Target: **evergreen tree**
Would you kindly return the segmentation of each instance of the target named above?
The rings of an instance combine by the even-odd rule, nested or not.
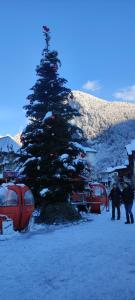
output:
[[[34,86],[31,89],[33,93],[27,96],[28,104],[24,106],[29,123],[28,124],[22,133],[21,138],[22,145],[21,152],[21,167],[20,172],[26,176],[34,190],[42,193],[40,194],[50,201],[61,200],[65,200],[69,192],[72,188],[74,184],[69,178],[75,178],[84,170],[84,160],[80,155],[81,150],[80,150],[78,142],[81,143],[83,136],[82,130],[77,127],[76,126],[73,121],[74,116],[78,116],[80,114],[73,105],[70,105],[70,100],[72,103],[73,95],[70,89],[66,87],[67,81],[59,76],[58,69],[61,64],[56,51],[50,51],[50,31],[47,26],[43,26],[43,32],[45,39],[45,48],[43,49],[42,58],[39,65],[37,66],[36,71],[38,78]]]

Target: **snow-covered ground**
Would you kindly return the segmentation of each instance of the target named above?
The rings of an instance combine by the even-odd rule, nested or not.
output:
[[[89,221],[78,224],[63,226],[53,226],[49,227],[43,226],[36,227],[33,231],[23,234],[18,233],[11,237],[1,236],[0,243],[0,299],[3,300],[82,300],[135,300],[135,240],[135,224],[128,225],[124,225],[125,217],[123,209],[121,221],[110,221],[111,213],[103,211],[101,215],[89,215]]]

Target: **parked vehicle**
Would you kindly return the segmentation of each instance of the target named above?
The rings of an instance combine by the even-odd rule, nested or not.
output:
[[[0,188],[0,230],[2,234],[4,229],[5,223],[6,222],[11,225],[11,223],[13,224],[13,228],[14,230],[18,230],[20,231],[24,229],[28,226],[30,218],[34,209],[34,198],[32,193],[29,187],[25,185],[21,184],[13,184],[9,183],[7,184],[3,184]]]
[[[94,213],[100,213],[101,211],[101,206],[106,208],[107,211],[109,208],[109,202],[105,186],[103,184],[99,183],[95,183],[91,184],[91,182],[89,185],[91,190],[92,190],[90,197],[87,198],[87,200],[90,204],[90,211]]]
[[[101,206],[106,208],[107,211],[109,208],[109,203],[107,194],[106,189],[104,185],[100,183],[90,183],[88,182],[85,186],[85,188],[83,192],[79,192],[73,191],[71,195],[71,203],[77,206],[83,205],[87,207],[90,212],[95,213],[100,213],[101,211]]]

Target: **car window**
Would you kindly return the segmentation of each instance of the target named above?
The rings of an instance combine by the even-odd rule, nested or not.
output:
[[[25,205],[33,205],[34,203],[34,198],[32,192],[29,190],[25,192],[24,195],[24,201]]]
[[[103,194],[103,190],[99,187],[94,187],[93,190],[93,194],[96,196],[100,196],[100,198]]]
[[[18,196],[16,192],[12,190],[1,188],[0,191],[0,206],[16,206],[18,203]]]

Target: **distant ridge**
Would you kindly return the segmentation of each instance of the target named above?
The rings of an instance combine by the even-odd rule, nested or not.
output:
[[[21,133],[17,133],[13,138],[20,146],[21,144],[21,140],[20,139]]]
[[[81,117],[76,117],[76,122],[78,126],[82,128],[85,134],[89,140],[90,145],[94,147],[98,151],[97,156],[97,163],[96,165],[98,169],[104,169],[110,166],[114,166],[119,164],[123,164],[127,158],[125,146],[129,143],[135,138],[135,105],[127,102],[113,102],[101,99],[86,93],[79,91],[73,91],[74,101],[72,101],[72,105],[76,107],[81,113]]]
[[[1,137],[0,138],[0,151],[5,152],[7,152],[13,150],[15,152],[17,152],[19,150],[20,146],[14,139],[14,138],[9,135]]]

